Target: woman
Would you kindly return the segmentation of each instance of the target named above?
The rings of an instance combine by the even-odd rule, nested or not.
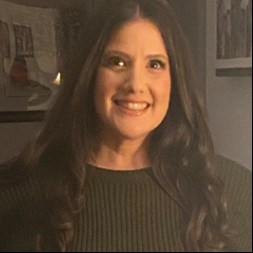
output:
[[[237,183],[232,193],[227,186],[238,182],[249,183],[247,172],[238,169],[234,163],[215,157],[204,111],[193,76],[187,46],[177,21],[168,4],[161,0],[150,1],[144,0],[112,0],[95,16],[83,31],[75,55],[67,68],[61,92],[48,118],[46,126],[36,141],[10,166],[1,171],[1,196],[0,221],[2,230],[0,236],[0,249],[10,251],[35,250],[42,251],[204,251],[249,250],[250,243],[248,226],[244,221],[249,215],[248,192]],[[229,221],[238,219],[238,225],[231,228],[243,228],[242,235],[232,239]],[[230,220],[226,219],[229,214],[226,206],[240,209],[236,217],[232,209]],[[224,179],[225,187],[229,192],[226,203],[220,178]],[[243,195],[239,202],[235,192]]]

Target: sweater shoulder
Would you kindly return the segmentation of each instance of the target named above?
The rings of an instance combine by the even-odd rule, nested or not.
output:
[[[231,230],[231,232],[235,235],[232,244],[232,248],[237,252],[252,252],[252,175],[251,171],[246,168],[240,164],[230,159],[221,156],[217,156],[215,161],[216,165],[216,171],[217,175],[223,183],[224,187],[224,196],[227,203],[227,207],[229,216],[229,223]]]
[[[215,160],[215,172],[218,177],[223,181],[224,185],[225,188],[229,188],[228,187],[233,185],[234,188],[239,188],[243,189],[250,188],[252,184],[252,172],[237,162],[222,156],[218,155],[216,155]]]
[[[252,194],[251,190],[252,188],[252,172],[237,162],[222,156],[217,156],[215,160],[215,172],[217,176],[223,183],[225,196],[231,205],[243,208],[243,207],[247,208],[251,207],[252,199]]]
[[[35,206],[42,201],[42,190],[38,180],[34,176],[29,170],[25,168],[20,164],[15,162],[17,161],[13,160],[7,162],[0,165],[0,218],[2,218],[15,208],[17,209],[21,208],[25,209],[34,205]]]

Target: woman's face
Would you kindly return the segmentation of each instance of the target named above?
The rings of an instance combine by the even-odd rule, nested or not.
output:
[[[133,140],[144,139],[161,123],[168,109],[169,105],[171,86],[171,79],[168,56],[166,50],[164,42],[158,28],[150,21],[143,19],[139,19],[127,23],[114,33],[110,39],[106,47],[97,73],[95,91],[95,107],[100,120],[102,133],[109,137]]]

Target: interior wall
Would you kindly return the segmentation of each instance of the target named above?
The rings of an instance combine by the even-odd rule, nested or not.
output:
[[[206,52],[206,27],[205,23],[206,17],[206,1],[200,0],[188,1],[190,0],[170,0],[169,2],[175,10],[182,25],[183,30],[188,41],[193,54],[193,59],[194,57],[197,79],[197,81],[205,101],[206,85],[206,62],[205,58]]]
[[[192,46],[197,64],[198,78],[201,88],[206,94],[207,107],[209,115],[210,127],[217,152],[242,164],[251,170],[252,167],[252,77],[216,77],[215,73],[214,38],[215,27],[213,22],[214,14],[210,8],[214,1],[206,0],[196,0],[192,1],[186,0],[171,1],[178,14]],[[42,123],[0,123],[0,162],[8,159],[19,152],[36,134],[42,128]],[[79,0],[74,2],[81,4]],[[206,20],[206,10],[207,12],[207,23]],[[42,1],[37,1],[38,5]],[[67,1],[60,0],[62,3]],[[31,2],[35,0],[26,0]],[[51,4],[56,1],[50,1]],[[206,37],[206,30],[207,32],[207,40]]]
[[[42,127],[42,123],[40,122],[30,122],[26,123],[0,123],[0,163],[4,162],[11,159],[19,154],[27,144],[33,140],[39,132]]]
[[[217,77],[215,69],[215,42],[214,7],[214,1],[207,1],[207,51],[206,92],[207,108],[209,113],[210,123],[210,127],[217,152],[240,163],[249,169],[252,169],[252,76],[242,77]]]
[[[206,1],[198,0],[192,2],[188,0],[179,0],[175,1],[170,1],[173,7],[178,14],[184,30],[194,53],[195,60],[197,65],[197,69],[202,69],[198,71],[199,75],[198,75],[200,86],[204,94],[205,86],[205,78],[204,57],[203,50],[205,54],[205,30],[202,29],[203,27],[205,16],[205,7],[202,6]],[[19,153],[27,143],[29,143],[36,135],[42,127],[42,123],[38,122],[36,123],[31,122],[27,123],[0,123],[0,163],[11,158]],[[64,9],[70,7],[70,2],[62,0],[43,0],[45,1],[37,0],[5,0],[6,2],[19,3],[17,4],[23,3],[32,6],[43,7],[47,6],[56,7],[60,7]],[[82,0],[71,0],[71,6],[82,7],[90,10],[93,5],[93,8],[99,4],[103,0],[85,0],[85,7]]]

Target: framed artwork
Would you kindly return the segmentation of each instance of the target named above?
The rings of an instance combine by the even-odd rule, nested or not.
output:
[[[236,73],[234,70],[238,70],[242,72],[252,71],[252,0],[216,0],[215,11],[214,9],[215,16],[216,32],[216,36],[215,40],[216,44],[216,70],[222,70],[226,72],[232,70]]]
[[[84,3],[64,1],[46,1],[34,0],[28,1],[16,0],[4,1],[0,0],[0,122],[19,122],[42,121],[46,113],[53,103],[58,93],[59,86],[62,84],[66,63],[72,55],[73,46],[77,39],[80,27],[85,23],[85,19],[91,15],[94,10],[93,0],[88,0]]]
[[[2,48],[2,54],[4,58],[10,58],[10,37],[8,25],[6,22],[2,22],[0,19],[0,48]]]
[[[16,54],[17,56],[30,57],[34,57],[34,51],[33,42],[32,31],[31,27],[22,26],[18,25],[13,25],[15,37],[16,50]]]
[[[54,8],[44,8],[21,5],[4,1],[0,1],[0,122],[9,122],[34,121],[43,120],[46,112],[56,97],[61,81],[61,71],[60,67],[61,51],[59,28],[60,22],[60,14],[58,10]]]

